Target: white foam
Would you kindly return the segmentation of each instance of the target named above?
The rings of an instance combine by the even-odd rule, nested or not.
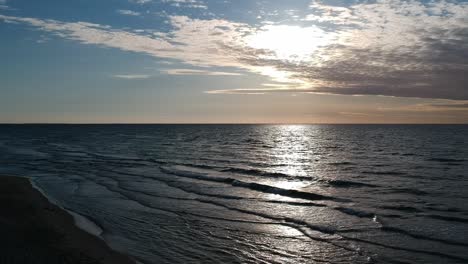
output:
[[[69,213],[73,217],[75,225],[82,230],[88,233],[97,237],[102,240],[109,246],[111,245],[104,239],[103,234],[103,229],[93,221],[86,217],[70,210],[68,210],[59,205],[59,203],[54,199],[46,195],[46,193],[35,183],[33,179],[26,177],[22,177],[28,179],[32,186],[34,188],[40,192],[49,202],[55,205],[61,209]],[[126,255],[131,259],[137,263],[135,264],[144,264],[135,260],[129,255]],[[123,250],[119,252],[124,252]],[[18,176],[21,177],[23,176]]]
[[[65,210],[74,218],[74,221],[75,225],[86,232],[103,239],[101,235],[102,235],[103,231],[99,226],[84,216],[69,210]]]
[[[95,223],[89,219],[84,216],[70,210],[68,210],[59,205],[59,203],[51,197],[47,196],[45,192],[31,179],[27,178],[30,182],[33,187],[34,188],[40,192],[49,202],[57,206],[61,209],[67,212],[72,216],[74,220],[74,224],[79,228],[86,232],[95,236],[103,240],[102,234],[103,232],[102,228],[101,228]]]

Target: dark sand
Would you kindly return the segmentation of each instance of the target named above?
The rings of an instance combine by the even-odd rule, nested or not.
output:
[[[33,188],[31,184],[26,178],[14,177],[0,177],[0,264],[9,263],[15,264],[19,263],[56,264],[54,263],[67,264],[84,263],[88,264],[105,263],[113,264],[128,263],[136,263],[128,257],[112,250],[100,239],[78,228],[74,223],[72,216],[47,200],[39,191]]]

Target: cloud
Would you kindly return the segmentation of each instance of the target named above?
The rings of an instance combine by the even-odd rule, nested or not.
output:
[[[217,76],[239,76],[243,74],[232,72],[227,72],[211,71],[205,70],[185,69],[169,69],[167,70],[162,70],[161,72],[165,74],[172,75],[198,75]]]
[[[126,74],[124,75],[112,75],[112,77],[122,79],[129,79],[127,80],[136,79],[146,79],[151,77],[150,75],[136,74]]]
[[[379,95],[403,97],[436,98],[458,100],[468,100],[468,19],[468,3],[440,1],[427,3],[411,0],[379,0],[343,6],[330,6],[315,1],[310,4],[309,14],[302,18],[302,25],[290,26],[273,24],[256,26],[219,19],[194,19],[184,16],[169,16],[170,32],[162,32],[157,30],[133,31],[113,28],[109,26],[82,22],[72,22],[0,15],[0,19],[12,23],[22,23],[63,38],[89,44],[148,54],[155,57],[179,61],[197,67],[231,67],[267,76],[283,85],[248,89],[220,90],[208,92],[233,94],[246,93],[321,93],[351,95]],[[167,3],[185,5],[202,3],[195,0],[163,0]],[[302,33],[307,33],[306,43],[300,42]],[[173,69],[172,74],[182,74],[184,69]],[[183,74],[196,74],[191,71]]]
[[[195,8],[205,9],[209,8],[201,1],[197,0],[162,0],[163,3],[168,3],[172,6],[176,7]]]
[[[266,93],[267,92],[260,90],[262,89],[230,89],[226,90],[215,90],[205,91],[205,93],[210,94],[219,94],[238,95],[262,95]]]
[[[224,37],[232,39],[227,31],[215,29],[216,25],[225,23],[230,26],[227,22],[219,21],[192,20],[186,17],[171,17],[171,23],[175,29],[172,33],[155,32],[151,35],[126,31],[113,28],[109,26],[84,22],[74,22],[70,23],[53,20],[47,20],[32,18],[15,17],[0,15],[1,19],[8,23],[22,23],[27,24],[42,31],[49,32],[55,35],[63,38],[77,41],[86,44],[97,45],[121,49],[121,50],[145,53],[152,56],[164,58],[181,60],[194,65],[211,66],[218,66],[241,65],[228,58],[220,54],[219,45]],[[219,31],[227,34],[214,34]],[[229,29],[230,32],[236,29]]]
[[[0,10],[8,10],[11,8],[7,5],[5,4],[7,4],[7,0],[0,0]]]
[[[455,103],[436,104],[433,104],[429,105],[430,107],[438,109],[442,109],[447,110],[445,109],[452,110],[459,110],[468,111],[468,102],[457,102]]]
[[[276,93],[305,93],[314,92],[314,90],[310,89],[293,88],[287,87],[283,87],[285,88],[246,88],[218,90],[213,90],[205,91],[205,93],[212,94],[257,94]]]
[[[346,116],[358,117],[362,117],[379,116],[383,116],[382,114],[370,113],[351,112],[338,112],[338,114]]]
[[[378,111],[393,112],[422,112],[445,113],[459,113],[468,114],[468,101],[464,100],[442,100],[438,99],[430,103],[425,103],[406,105],[398,107],[390,107],[392,108],[381,107],[377,109]]]
[[[117,10],[116,12],[122,15],[135,16],[139,16],[140,14],[141,13],[130,10],[125,10],[119,9],[121,10]]]
[[[45,43],[49,41],[50,39],[49,37],[42,35],[41,35],[39,39],[36,40],[36,43],[41,43],[39,44],[44,43]]]
[[[133,3],[140,4],[140,5],[152,2],[152,0],[129,0],[129,2]]]
[[[438,107],[455,108],[463,108],[467,110],[468,110],[468,103],[464,103],[460,104],[435,104],[431,105],[434,107]]]
[[[259,92],[267,93],[286,92],[322,93],[352,95],[381,95],[403,97],[461,99],[468,99],[468,41],[468,3],[432,2],[425,4],[418,1],[381,0],[353,5],[346,7],[324,5],[314,1],[310,6],[312,14],[305,17],[304,21],[324,31],[314,31],[324,36],[314,43],[326,40],[322,46],[310,45],[302,46],[289,32],[291,41],[281,40],[274,36],[269,39],[266,46],[275,47],[269,43],[276,41],[276,54],[240,57],[243,63],[260,67],[270,67],[285,74],[285,81],[296,81],[300,86],[294,85],[288,88],[218,90],[212,92],[231,94]],[[290,60],[278,54],[278,50],[288,52],[295,49],[306,59],[299,59],[289,55]],[[312,34],[308,34],[311,44],[313,41]],[[307,27],[303,27],[302,32],[308,32]],[[283,45],[290,48],[281,49]]]
[[[41,31],[48,32],[59,37],[76,41],[84,44],[115,48],[127,51],[143,53],[156,57],[182,61],[195,66],[210,67],[214,66],[243,68],[250,67],[236,59],[244,53],[244,48],[235,49],[235,45],[241,47],[242,37],[249,32],[249,28],[246,24],[234,23],[223,20],[203,20],[193,19],[183,16],[170,16],[170,22],[174,30],[166,33],[157,31],[141,33],[116,29],[106,25],[83,22],[63,22],[55,20],[48,20],[33,18],[19,17],[0,15],[0,19],[8,23],[19,23],[26,24]]]
[[[306,16],[303,20],[323,29],[326,35],[331,35],[329,41],[308,54],[310,61],[302,61],[282,59],[278,55],[242,57],[243,63],[263,67],[272,67],[277,71],[285,73],[289,81],[302,81],[300,92],[308,92],[353,95],[381,95],[403,97],[462,99],[468,99],[468,60],[468,3],[455,3],[445,1],[424,3],[417,1],[379,0],[374,2],[359,3],[346,7],[324,5],[314,1],[310,6],[312,14]],[[216,91],[226,93],[255,92],[259,89],[230,90]],[[263,92],[284,92],[286,89],[262,89]],[[277,45],[295,45],[295,43],[286,41]],[[295,86],[288,89],[294,92],[298,91]]]
[[[322,85],[315,90],[322,92],[349,94],[372,94],[411,97],[461,99],[468,99],[467,79],[468,69],[466,58],[468,54],[468,3],[430,2],[426,4],[416,1],[393,1],[378,1],[372,4],[359,4],[348,7],[334,7],[321,5],[314,2],[311,6],[316,12],[320,13],[319,17],[337,27],[338,37],[333,45],[324,48],[316,55],[324,59],[321,66],[309,65],[296,70],[298,78],[321,81]],[[292,68],[290,65],[282,65],[278,67]]]

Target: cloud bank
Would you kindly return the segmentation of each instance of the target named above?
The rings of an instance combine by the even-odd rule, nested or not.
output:
[[[6,22],[24,24],[59,37],[89,44],[143,53],[160,58],[174,59],[198,67],[232,67],[268,76],[282,85],[249,89],[219,90],[209,92],[232,94],[244,93],[251,94],[279,92],[312,93],[325,93],[351,95],[380,95],[402,97],[434,98],[458,100],[468,100],[468,3],[441,1],[424,3],[417,1],[380,0],[371,2],[358,3],[347,6],[332,6],[313,1],[309,6],[309,14],[297,20],[303,26],[287,26],[273,23],[265,26],[256,26],[220,19],[194,19],[184,16],[171,16],[168,20],[173,29],[169,32],[147,30],[140,32],[113,28],[109,26],[84,22],[72,22],[0,15],[0,19]],[[210,75],[208,71],[201,70],[171,69],[166,74],[199,74]],[[198,0],[163,0],[178,5],[204,5]],[[135,0],[133,2],[143,4],[149,1]],[[299,44],[303,32],[305,42]],[[229,75],[218,72],[211,75]],[[288,38],[281,37],[288,31]]]

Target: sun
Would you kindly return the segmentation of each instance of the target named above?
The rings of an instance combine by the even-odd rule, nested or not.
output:
[[[308,62],[314,59],[312,56],[316,50],[320,47],[330,43],[331,35],[316,26],[305,27],[284,25],[267,25],[262,27],[255,33],[247,37],[246,40],[247,45],[253,48],[267,50],[273,52],[274,59],[298,62]],[[266,55],[266,57],[271,58],[271,55]]]

